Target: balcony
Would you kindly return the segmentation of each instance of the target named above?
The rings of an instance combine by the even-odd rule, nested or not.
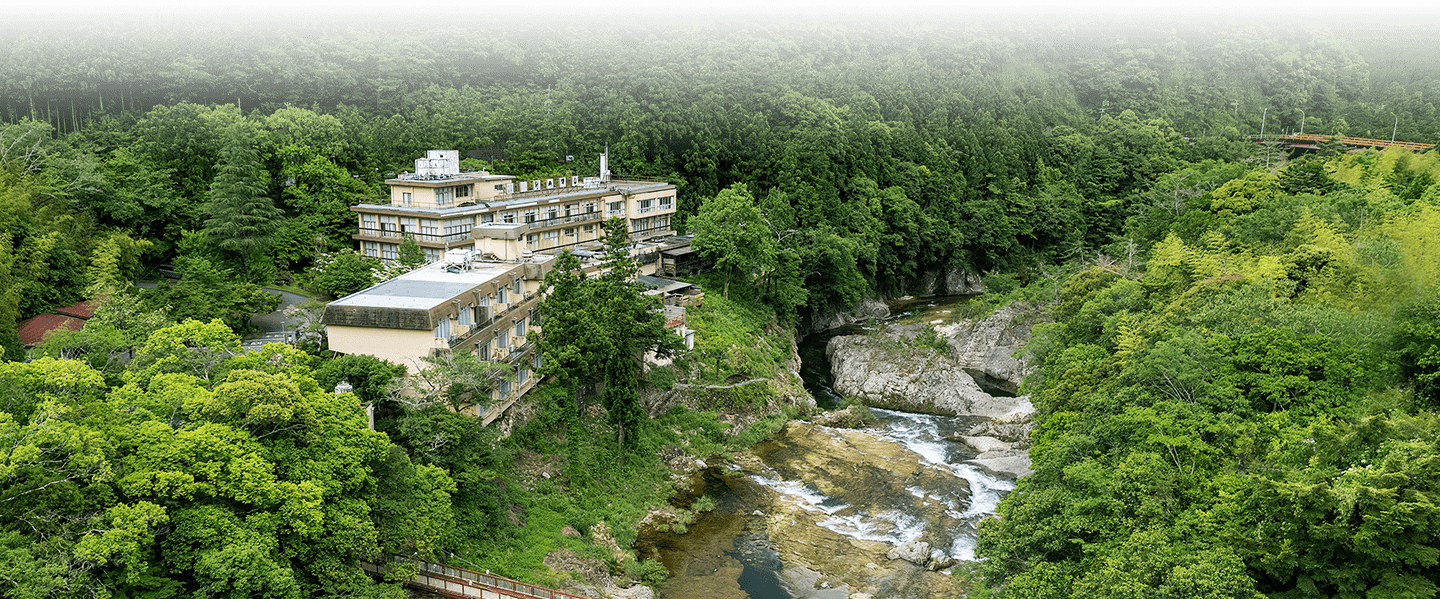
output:
[[[598,212],[588,212],[540,220],[529,223],[532,230],[535,230],[583,222],[598,221],[602,214]]]
[[[469,332],[453,337],[449,342],[449,347],[455,349],[480,339],[488,339],[495,336],[502,329],[513,326],[513,320],[517,314],[524,314],[528,316],[530,310],[536,306],[539,298],[538,294],[528,295],[518,302],[509,304],[505,311],[497,311],[487,322],[472,327]]]
[[[353,238],[360,240],[383,240],[399,242],[405,236],[412,236],[418,243],[439,246],[467,241],[471,239],[470,231],[447,234],[417,233],[408,231],[403,232],[391,229],[382,229],[361,227]]]

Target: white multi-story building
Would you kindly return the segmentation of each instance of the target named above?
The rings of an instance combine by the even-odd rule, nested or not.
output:
[[[608,158],[602,154],[600,177],[555,177],[522,181],[508,175],[459,171],[459,152],[452,150],[433,150],[417,161],[415,171],[386,181],[391,190],[389,204],[362,204],[350,208],[359,215],[359,229],[354,236],[361,254],[389,260],[396,259],[400,240],[412,235],[431,261],[439,260],[448,249],[474,249],[476,227],[494,224],[525,224],[519,240],[522,248],[534,252],[579,247],[599,240],[604,219],[619,217],[627,219],[632,239],[638,241],[675,234],[672,221],[677,205],[675,185],[660,181],[611,180],[607,168]]]

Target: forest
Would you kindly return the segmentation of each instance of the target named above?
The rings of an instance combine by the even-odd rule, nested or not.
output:
[[[304,25],[255,32],[220,23],[184,28],[119,23],[87,25],[80,35],[6,27],[0,53],[0,425],[0,595],[16,597],[397,595],[396,585],[370,581],[354,561],[391,550],[457,556],[501,574],[544,583],[543,550],[562,545],[606,559],[617,573],[657,583],[663,571],[559,535],[562,526],[623,531],[666,492],[657,448],[679,442],[701,457],[753,443],[764,427],[735,439],[702,413],[670,413],[661,421],[590,422],[565,407],[578,377],[555,376],[539,418],[506,439],[442,408],[383,407],[371,432],[360,404],[380,399],[395,367],[310,346],[239,352],[250,316],[276,307],[261,286],[290,286],[338,296],[384,277],[386,267],[353,254],[351,205],[383,197],[383,181],[429,149],[460,149],[467,166],[526,177],[593,174],[606,147],[617,175],[663,178],[677,185],[682,224],[716,263],[697,353],[728,372],[773,370],[782,358],[735,341],[796,332],[812,314],[908,293],[928,274],[957,268],[983,277],[992,296],[1054,304],[1025,352],[1037,369],[1025,385],[1039,412],[1029,476],[981,529],[983,592],[1005,597],[1433,597],[1440,589],[1440,479],[1435,466],[1440,365],[1440,154],[1334,148],[1297,152],[1251,143],[1245,134],[1300,132],[1440,143],[1440,51],[1413,30],[1390,39],[1296,25],[1125,27],[1088,31],[1061,26],[763,25],[653,31],[644,25],[429,31],[423,38],[378,28]],[[15,335],[18,321],[83,299],[98,302],[96,318],[27,352]],[[529,455],[567,455],[564,482],[517,481],[511,463]],[[362,381],[351,396],[330,393],[339,380]]]

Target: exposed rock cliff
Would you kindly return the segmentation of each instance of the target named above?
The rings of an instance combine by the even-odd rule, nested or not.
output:
[[[919,274],[912,280],[903,282],[898,288],[898,295],[891,297],[866,298],[853,307],[833,306],[829,309],[812,314],[801,330],[802,334],[817,333],[868,320],[884,318],[890,315],[890,310],[886,302],[901,296],[928,297],[945,296],[965,296],[985,293],[980,275],[969,273],[958,267],[927,271]]]
[[[983,319],[935,327],[948,343],[948,351],[941,352],[915,341],[925,325],[894,325],[874,334],[835,337],[827,347],[836,391],[843,395],[857,397],[869,405],[909,411],[951,415],[975,415],[1007,420],[1033,410],[1026,399],[1013,397],[1027,371],[1026,365],[1010,355],[1030,336],[1029,311],[1012,304]]]

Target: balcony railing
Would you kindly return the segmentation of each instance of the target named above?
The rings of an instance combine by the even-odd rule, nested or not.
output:
[[[597,212],[588,212],[539,220],[529,223],[532,229],[538,229],[591,221],[595,221],[601,219],[601,213]]]
[[[469,342],[487,334],[492,336],[502,328],[509,327],[514,324],[506,319],[512,319],[517,312],[524,311],[528,316],[528,310],[534,308],[538,299],[538,295],[528,295],[520,301],[509,304],[504,311],[495,313],[485,324],[474,326],[465,334],[456,336],[450,339],[449,346],[453,349],[464,345]]]
[[[457,233],[442,234],[417,233],[408,231],[402,232],[397,230],[362,227],[358,231],[358,236],[365,238],[402,240],[404,236],[410,236],[415,238],[417,242],[438,244],[459,242],[471,239],[471,235],[469,231]]]

